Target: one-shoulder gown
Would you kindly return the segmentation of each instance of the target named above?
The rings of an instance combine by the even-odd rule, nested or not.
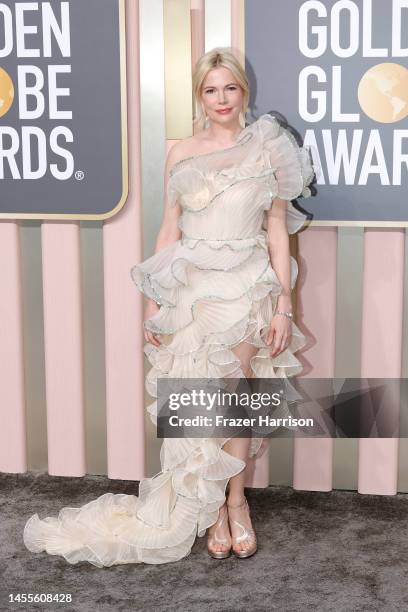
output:
[[[233,146],[210,153],[189,157],[176,163],[171,170],[167,186],[170,206],[178,203],[183,211],[178,220],[182,238],[130,269],[131,277],[140,291],[160,305],[159,311],[144,322],[145,328],[162,335],[160,347],[147,343],[144,350],[152,367],[146,377],[146,389],[154,401],[147,409],[154,423],[157,417],[157,381],[158,377],[181,378],[239,378],[244,376],[240,361],[231,349],[245,340],[259,349],[250,360],[252,375],[259,378],[290,377],[301,373],[302,367],[294,353],[305,344],[305,338],[293,322],[290,345],[277,356],[271,357],[265,338],[282,288],[269,258],[265,214],[276,197],[287,200],[287,227],[290,234],[297,232],[307,220],[307,215],[295,208],[290,201],[299,196],[308,197],[314,172],[308,151],[298,145],[294,136],[271,115],[264,114],[241,131]],[[228,480],[245,468],[246,463],[223,450],[226,438],[164,438],[160,452],[161,472],[140,481],[138,496],[107,493],[79,508],[63,507],[57,517],[48,517],[42,520],[34,513],[24,527],[24,543],[30,551],[62,556],[71,564],[86,561],[98,567],[141,562],[155,564],[176,561],[188,555],[197,536],[203,536],[207,528],[217,520],[219,509],[224,501]],[[249,456],[256,456],[262,442],[261,438],[252,438]],[[298,273],[296,260],[291,256],[291,285],[293,289]]]

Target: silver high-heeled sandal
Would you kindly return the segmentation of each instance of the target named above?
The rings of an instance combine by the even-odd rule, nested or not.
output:
[[[233,519],[229,515],[229,520],[236,525],[242,529],[241,535],[237,536],[232,536],[232,550],[235,555],[239,558],[246,558],[251,556],[256,553],[257,549],[257,540],[255,532],[253,528],[246,527],[239,522]],[[246,549],[238,550],[234,549],[234,545],[244,541],[249,541],[252,545]],[[232,505],[227,502],[228,508],[239,508],[245,505],[247,508],[249,515],[249,506],[246,497],[244,497],[244,501],[240,504],[236,505]]]
[[[231,542],[229,547],[225,550],[217,551],[212,549],[211,547],[215,541],[215,543],[228,545],[228,538],[219,538],[217,534],[217,530],[223,525],[225,520],[227,516],[227,509],[225,503],[220,509],[218,518],[216,522],[216,527],[214,533],[208,537],[207,544],[207,549],[210,556],[216,559],[223,559],[229,557],[231,553]],[[224,507],[224,511],[221,517],[221,511]]]

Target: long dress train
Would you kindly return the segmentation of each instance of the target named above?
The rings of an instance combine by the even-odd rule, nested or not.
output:
[[[305,345],[305,339],[294,322],[290,345],[276,357],[271,357],[265,338],[282,288],[270,261],[264,215],[276,197],[287,200],[287,228],[291,235],[304,226],[307,216],[294,207],[290,201],[301,195],[308,198],[314,173],[309,154],[273,116],[266,114],[242,130],[233,146],[210,153],[188,157],[173,165],[167,186],[170,205],[180,204],[182,211],[179,221],[182,238],[131,269],[131,277],[139,289],[160,305],[159,311],[144,323],[145,327],[161,335],[160,347],[147,343],[143,349],[152,366],[146,377],[146,389],[154,401],[147,409],[154,423],[157,417],[157,379],[161,377],[176,378],[239,378],[244,376],[239,359],[231,349],[245,340],[259,349],[250,361],[253,376],[258,378],[291,377],[303,370],[294,353]],[[60,555],[72,564],[85,560],[98,567],[141,562],[155,564],[176,561],[188,555],[197,536],[202,536],[217,519],[229,479],[245,468],[245,462],[232,456],[222,448],[228,438],[164,438],[160,453],[161,471],[154,476],[140,480],[139,496],[107,493],[79,508],[63,507],[57,517],[48,517],[42,520],[34,513],[24,527],[24,542],[29,551]],[[252,438],[249,456],[257,456],[263,439]],[[291,285],[293,289],[298,273],[296,260],[291,257]]]

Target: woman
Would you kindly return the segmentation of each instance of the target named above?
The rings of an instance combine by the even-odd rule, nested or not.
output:
[[[146,345],[144,349],[152,366],[146,377],[146,388],[151,396],[157,398],[157,379],[272,377],[289,377],[301,372],[300,362],[293,355],[306,341],[292,320],[291,290],[297,277],[297,262],[290,257],[288,234],[298,231],[307,218],[289,202],[299,195],[308,196],[313,171],[307,151],[298,146],[293,136],[268,114],[243,128],[249,97],[248,79],[234,55],[227,49],[215,49],[200,57],[193,76],[193,88],[199,122],[205,117],[205,129],[173,146],[167,157],[165,173],[166,199],[162,224],[157,239],[155,254],[130,270],[135,284],[148,298],[144,320]],[[57,518],[40,519],[36,513],[26,522],[24,542],[31,551],[63,555],[70,564],[85,560],[100,567],[124,563],[165,563],[186,557],[197,537],[208,532],[207,549],[212,558],[224,559],[233,552],[237,557],[249,557],[257,551],[257,542],[244,492],[247,465],[266,448],[260,438],[164,438],[161,450],[161,472],[140,482],[139,496],[105,494],[81,508],[64,508]],[[158,399],[147,407],[153,421],[157,421]]]

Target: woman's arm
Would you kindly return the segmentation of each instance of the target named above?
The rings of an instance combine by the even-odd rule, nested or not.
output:
[[[156,253],[180,239],[181,235],[181,231],[178,226],[178,220],[181,214],[181,208],[177,202],[174,206],[170,206],[167,196],[167,187],[170,170],[176,162],[180,160],[183,156],[183,148],[180,142],[170,149],[166,159],[164,179],[164,210],[161,225],[157,237],[155,245],[154,253]],[[144,320],[151,318],[159,309],[158,304],[152,299],[146,297],[146,305],[144,311]],[[144,330],[144,336],[146,341],[158,346],[161,343],[156,334],[148,330]]]
[[[179,142],[170,149],[170,150],[167,156],[165,167],[164,180],[164,210],[161,224],[156,241],[155,249],[155,253],[175,242],[181,238],[181,231],[178,226],[178,220],[181,213],[180,205],[177,202],[175,206],[170,206],[167,197],[167,186],[169,178],[169,172],[172,167],[181,157]]]
[[[278,298],[277,305],[277,310],[292,312],[291,289],[291,264],[290,259],[289,236],[286,223],[286,211],[287,201],[276,197],[267,213],[267,228],[269,252],[272,266],[282,286],[282,291]],[[281,315],[275,315],[272,319],[270,328],[267,340],[267,344],[274,344],[271,354],[273,357],[277,355],[286,348],[290,340],[292,323],[288,317]]]

